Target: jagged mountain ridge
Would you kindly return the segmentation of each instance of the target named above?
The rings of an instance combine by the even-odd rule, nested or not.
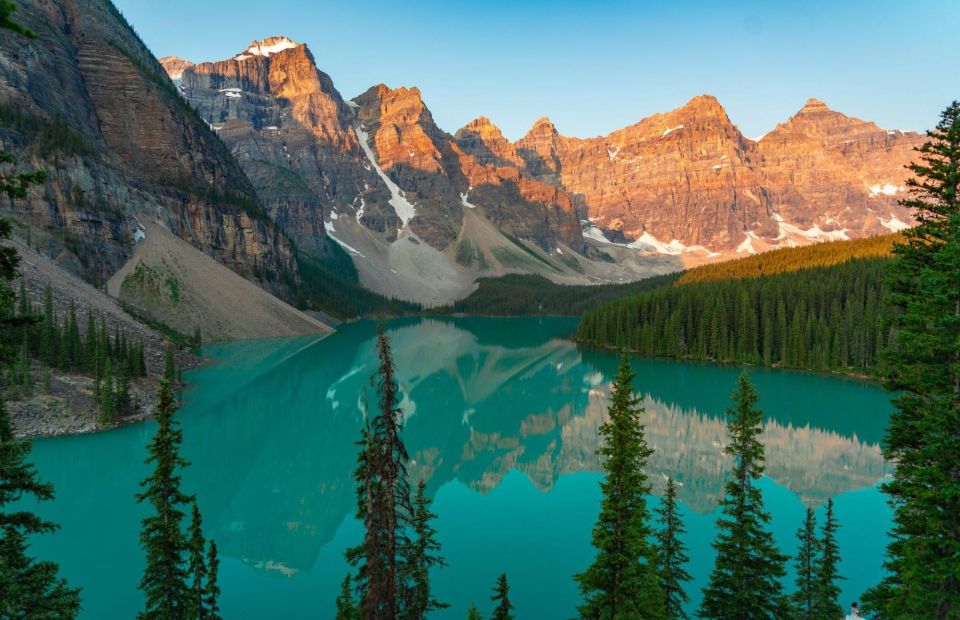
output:
[[[392,89],[379,84],[346,104],[358,110],[357,118],[364,124],[381,168],[425,210],[412,227],[442,251],[458,234],[457,217],[450,221],[464,187],[510,185],[505,192],[531,204],[547,205],[560,213],[577,210],[606,233],[608,239],[621,242],[642,241],[636,247],[675,253],[700,246],[712,252],[752,251],[782,244],[875,234],[905,225],[909,216],[895,205],[905,174],[901,169],[922,137],[915,133],[883,130],[873,124],[837,113],[811,99],[796,115],[756,142],[743,136],[714,97],[702,94],[676,110],[652,116],[604,137],[584,139],[562,136],[547,118],[539,120],[523,138],[511,144],[488,118],[480,117],[450,136],[437,127],[417,88]],[[496,212],[497,199],[483,199],[483,192],[470,190],[472,199],[497,223],[550,251],[552,235],[516,226],[517,222]],[[555,236],[575,248],[581,245],[567,217],[542,217]],[[587,236],[603,241],[589,226]]]
[[[297,265],[292,244],[262,212],[254,188],[223,144],[176,92],[159,64],[108,0],[64,0],[58,3],[18,2],[17,20],[43,36],[33,41],[11,36],[0,39],[0,97],[5,118],[0,134],[4,149],[18,153],[24,166],[43,168],[49,173],[44,187],[34,187],[26,200],[4,204],[18,221],[32,227],[34,245],[69,269],[93,281],[103,282],[133,254],[138,223],[143,217],[159,223],[231,269],[278,292],[296,281]]]
[[[278,223],[301,247],[323,252],[324,238],[332,238],[352,255],[363,284],[385,294],[435,305],[467,295],[477,275],[494,275],[514,271],[545,272],[559,281],[578,282],[635,279],[644,274],[678,268],[678,261],[640,261],[625,252],[619,265],[606,253],[591,252],[586,245],[571,195],[513,166],[502,166],[470,154],[467,135],[450,136],[435,124],[417,89],[375,86],[353,100],[344,101],[326,74],[319,70],[307,46],[282,36],[252,42],[244,51],[227,60],[190,65],[175,56],[163,59],[171,76],[179,75],[179,90],[232,151]],[[602,255],[607,262],[591,260]]]

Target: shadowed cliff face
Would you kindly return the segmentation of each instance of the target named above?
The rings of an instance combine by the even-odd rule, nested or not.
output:
[[[252,185],[224,146],[178,94],[160,66],[108,1],[104,0],[67,0],[57,3],[18,2],[18,19],[42,35],[37,41],[5,36],[0,41],[0,102],[17,110],[23,122],[14,122],[0,131],[4,148],[20,153],[24,162],[43,167],[50,174],[45,187],[33,189],[28,200],[18,202],[14,216],[38,228],[36,238],[43,251],[91,279],[105,279],[121,265],[130,253],[136,218],[158,219],[176,234],[243,275],[273,278],[284,272],[297,273],[290,244],[260,212]]]

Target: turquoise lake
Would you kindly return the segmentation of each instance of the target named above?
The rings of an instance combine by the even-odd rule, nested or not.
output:
[[[614,354],[579,349],[567,339],[576,327],[575,319],[405,319],[388,323],[407,419],[405,434],[414,479],[424,478],[438,517],[436,524],[449,567],[433,573],[437,595],[452,606],[434,618],[464,618],[471,601],[488,614],[490,590],[499,572],[507,572],[518,619],[567,618],[574,615],[579,596],[571,576],[586,567],[594,554],[589,538],[599,507],[598,433],[617,360]],[[223,616],[228,619],[332,619],[336,592],[347,569],[342,552],[360,540],[352,476],[363,398],[375,367],[373,322],[347,324],[330,337],[240,342],[206,347],[211,364],[188,374],[181,412],[185,456],[192,464],[184,474],[185,491],[197,494],[207,534],[220,546]],[[792,554],[805,508],[834,498],[839,521],[845,608],[878,580],[891,513],[877,485],[891,472],[878,448],[891,408],[888,394],[877,387],[850,380],[777,370],[749,369],[765,413],[766,476],[761,483],[780,549]],[[155,424],[146,422],[99,434],[36,440],[32,457],[42,477],[56,485],[56,500],[38,506],[39,513],[63,526],[59,532],[34,540],[33,555],[56,560],[70,583],[83,588],[83,619],[133,618],[143,602],[137,587],[144,562],[137,538],[144,510],[133,498],[148,471],[142,460]],[[669,475],[678,480],[691,563],[690,606],[694,610],[711,567],[716,503],[729,462],[721,451],[726,438],[723,415],[740,368],[635,358],[636,392],[644,397],[647,440],[656,451],[647,470],[658,494]]]

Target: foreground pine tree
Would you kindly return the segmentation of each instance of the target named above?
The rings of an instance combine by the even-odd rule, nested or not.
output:
[[[467,620],[482,620],[482,616],[479,610],[475,604],[471,604],[470,608],[468,609]]]
[[[604,467],[605,477],[601,485],[603,496],[600,513],[592,534],[592,543],[598,552],[589,569],[575,576],[585,603],[578,608],[581,617],[587,619],[614,618],[662,618],[664,611],[664,598],[659,581],[656,550],[651,543],[652,532],[646,498],[651,491],[644,469],[652,451],[647,445],[639,415],[644,412],[632,390],[633,374],[628,356],[624,352],[613,386],[608,420],[599,429],[604,442],[598,453],[605,458]]]
[[[346,574],[341,586],[341,591],[336,600],[336,611],[335,620],[360,620],[360,615],[353,598],[353,593],[352,578],[350,574]]]
[[[497,583],[495,586],[490,600],[497,604],[492,615],[492,620],[514,620],[511,612],[514,607],[509,598],[509,586],[505,572],[498,577]]]
[[[31,512],[14,510],[12,504],[26,496],[31,496],[40,501],[53,499],[53,487],[39,480],[35,471],[27,461],[30,450],[29,442],[15,439],[4,401],[0,400],[0,618],[45,618],[68,619],[76,617],[80,608],[79,590],[69,588],[64,580],[58,577],[58,566],[52,562],[38,561],[28,556],[28,537],[56,531],[57,525],[41,519]]]
[[[836,541],[836,532],[839,526],[833,512],[833,502],[831,498],[827,503],[819,544],[820,553],[817,559],[815,567],[816,576],[814,602],[814,618],[839,618],[844,615],[839,600],[841,591],[837,582],[843,579],[838,572],[838,566],[840,559],[839,548]]]
[[[205,590],[205,581],[207,577],[207,568],[204,554],[206,546],[202,531],[202,518],[195,499],[192,504],[192,511],[188,545],[189,551],[187,572],[190,578],[191,617],[200,620],[205,620],[207,616],[204,598]]]
[[[403,617],[408,620],[422,620],[429,612],[450,607],[447,603],[440,602],[433,597],[430,585],[430,569],[436,566],[446,566],[446,562],[439,554],[441,547],[436,538],[436,532],[431,523],[438,516],[430,511],[430,501],[426,496],[425,483],[422,479],[418,484],[413,503],[412,528],[414,535],[411,548],[409,569],[412,586],[410,590],[411,599],[404,610]]]
[[[813,508],[807,508],[806,514],[803,525],[798,531],[799,548],[795,559],[796,581],[796,589],[792,596],[793,606],[797,620],[816,620],[822,617],[817,615],[816,601],[817,585],[817,561],[819,553],[819,542],[816,536],[816,523]]]
[[[217,547],[215,541],[211,540],[208,546],[208,551],[206,560],[207,576],[206,582],[204,588],[204,603],[206,611],[206,620],[223,620],[220,614],[219,603],[220,590],[218,582],[218,577],[219,563]]]
[[[143,519],[140,542],[146,553],[146,565],[140,584],[146,598],[144,611],[137,616],[143,620],[179,620],[189,617],[192,607],[190,577],[186,563],[189,551],[188,541],[181,528],[185,508],[193,499],[181,491],[181,470],[189,464],[179,454],[183,434],[174,418],[174,397],[169,381],[163,378],[159,390],[159,400],[155,414],[157,429],[148,447],[149,455],[145,462],[154,467],[153,474],[141,482],[143,492],[137,495],[137,501],[149,503],[153,513]]]
[[[789,601],[784,594],[780,580],[785,574],[784,564],[787,558],[780,553],[768,528],[770,517],[764,508],[761,492],[756,485],[764,470],[764,448],[758,437],[761,431],[762,412],[754,407],[759,397],[744,371],[732,397],[736,406],[727,410],[729,442],[724,451],[734,459],[732,474],[725,486],[725,496],[720,503],[722,515],[717,522],[717,535],[713,545],[718,554],[698,614],[702,618],[718,620],[770,620],[788,618],[790,613]]]
[[[684,589],[684,584],[690,581],[691,577],[684,567],[688,561],[682,537],[685,531],[678,509],[676,494],[676,484],[672,478],[668,478],[665,492],[661,504],[656,511],[660,525],[660,528],[656,535],[657,543],[657,565],[664,602],[665,618],[669,620],[686,620],[688,617],[682,608],[689,599]]]
[[[378,410],[363,431],[357,469],[355,475],[358,499],[358,519],[364,524],[364,539],[361,544],[347,551],[347,560],[358,569],[359,611],[364,620],[395,620],[403,616],[404,604],[413,598],[410,576],[412,546],[408,533],[412,523],[412,509],[406,466],[409,457],[402,439],[403,411],[398,407],[399,393],[389,339],[381,329],[377,339],[377,352],[380,363],[377,373],[371,379],[378,394]]]
[[[920,225],[904,232],[906,243],[895,246],[888,285],[891,322],[896,334],[895,344],[886,354],[889,388],[898,392],[884,444],[884,457],[897,463],[892,480],[884,485],[894,510],[894,527],[885,565],[889,575],[865,597],[869,609],[879,618],[929,618],[933,620],[960,619],[960,457],[960,187],[960,102],[954,102],[943,112],[936,128],[928,133],[929,140],[918,149],[920,161],[909,166],[915,176],[907,182],[912,197],[900,203],[912,209]]]

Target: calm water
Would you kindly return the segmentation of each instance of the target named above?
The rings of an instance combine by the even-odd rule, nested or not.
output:
[[[463,618],[470,601],[489,611],[489,590],[500,571],[508,571],[519,618],[567,618],[579,600],[570,575],[585,568],[594,553],[588,542],[599,504],[597,436],[617,359],[611,354],[579,351],[565,339],[576,324],[566,319],[402,320],[389,324],[408,420],[405,434],[415,477],[425,477],[439,517],[436,524],[450,567],[435,573],[435,589],[453,607],[436,618]],[[207,348],[215,363],[190,375],[182,414],[185,455],[192,463],[185,476],[186,491],[198,493],[206,531],[220,545],[224,616],[229,619],[329,618],[345,567],[342,550],[360,540],[351,479],[362,403],[374,365],[372,323],[350,324],[331,337],[245,342]],[[763,487],[778,541],[791,554],[804,509],[833,497],[841,523],[845,605],[878,579],[890,513],[876,485],[889,472],[877,448],[891,407],[880,389],[850,381],[796,373],[751,370],[764,409],[768,467]],[[56,485],[57,499],[41,507],[41,514],[63,525],[58,534],[39,538],[34,546],[37,555],[56,560],[71,583],[83,587],[84,619],[132,618],[142,602],[137,586],[144,561],[137,538],[143,510],[132,499],[147,471],[142,463],[152,422],[95,435],[36,441],[33,456],[43,477]],[[691,606],[696,606],[712,563],[711,539],[722,478],[730,463],[720,452],[725,435],[722,417],[739,370],[734,368],[637,359],[635,389],[645,397],[647,437],[656,452],[648,468],[658,493],[669,475],[679,480],[691,559]]]

